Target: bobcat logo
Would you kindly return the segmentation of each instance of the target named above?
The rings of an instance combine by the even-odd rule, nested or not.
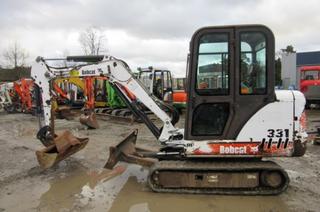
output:
[[[253,153],[257,153],[259,151],[258,146],[254,146],[256,147],[250,147],[251,152]]]

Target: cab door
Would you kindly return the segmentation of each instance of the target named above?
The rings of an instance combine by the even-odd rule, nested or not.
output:
[[[172,83],[171,72],[166,70],[164,71],[163,72],[163,101],[167,103],[172,104],[173,100],[173,92]]]
[[[233,29],[215,28],[205,28],[196,32],[192,39],[190,50],[190,60],[188,78],[188,104],[185,137],[188,139],[201,139],[225,137],[228,126],[233,118],[234,96],[234,66]]]
[[[192,38],[190,45],[190,58],[188,78],[188,104],[186,117],[185,136],[187,140],[235,139],[243,126],[254,113],[270,102],[275,101],[274,86],[274,52],[274,38],[272,33],[267,27],[257,25],[241,26],[213,27],[203,28],[197,31]]]
[[[153,89],[153,93],[161,100],[168,103],[172,103],[172,80],[170,71],[166,70],[155,70],[154,72]]]

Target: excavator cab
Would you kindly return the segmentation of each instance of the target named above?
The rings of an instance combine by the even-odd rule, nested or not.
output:
[[[190,51],[190,60],[189,79],[187,91],[188,95],[188,106],[186,118],[185,139],[191,140],[220,139],[235,139],[242,128],[245,124],[259,109],[276,100],[274,88],[274,38],[272,32],[267,28],[263,26],[252,26],[223,27],[213,27],[200,29],[194,35],[191,42]]]
[[[94,91],[95,103],[95,107],[106,107],[107,105],[107,80],[101,77],[98,77],[94,79]]]
[[[173,98],[172,80],[171,73],[169,70],[162,69],[158,68],[151,67],[147,68],[139,69],[138,79],[142,82],[147,89],[159,99],[167,103],[172,104]]]

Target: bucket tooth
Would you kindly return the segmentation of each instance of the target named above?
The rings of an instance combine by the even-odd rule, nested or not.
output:
[[[80,123],[87,126],[92,129],[98,129],[99,127],[99,126],[96,116],[94,112],[93,112],[86,114],[82,114],[80,117]]]
[[[79,151],[84,148],[87,144],[89,140],[88,138],[81,138],[75,137],[70,131],[66,131],[61,134],[60,134],[53,140],[53,144],[41,150],[37,151],[36,152],[37,159],[41,167],[45,169],[49,168],[63,160]]]
[[[115,146],[111,146],[109,150],[109,157],[107,162],[104,167],[104,168],[111,169],[120,161],[137,164],[144,166],[152,166],[157,160],[153,158],[144,157],[142,153],[140,152],[151,152],[151,151],[139,148],[136,148],[136,142],[138,131],[139,130],[135,130],[128,136],[125,139]]]

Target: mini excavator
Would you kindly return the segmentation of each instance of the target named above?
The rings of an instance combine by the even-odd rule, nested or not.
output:
[[[18,112],[31,113],[33,108],[32,105],[32,93],[33,83],[32,79],[24,78],[18,80],[17,81],[0,84],[0,109],[2,108],[6,111],[10,113]]]
[[[9,108],[12,108],[12,100],[10,95],[10,91],[13,91],[14,89],[13,85],[15,85],[11,82],[6,82],[8,83],[1,83],[0,86],[0,111],[13,111]]]
[[[287,172],[273,161],[264,160],[269,157],[296,157],[304,155],[306,148],[306,118],[304,113],[305,99],[301,92],[289,90],[274,90],[275,65],[274,60],[275,44],[273,32],[263,25],[236,25],[232,26],[204,27],[196,31],[191,40],[188,61],[188,81],[187,85],[188,100],[185,121],[185,130],[174,127],[177,120],[174,116],[170,116],[159,106],[160,102],[133,75],[128,65],[123,61],[111,56],[80,56],[68,57],[64,60],[89,61],[93,63],[72,68],[82,76],[105,76],[127,105],[146,125],[157,139],[160,146],[158,152],[136,147],[137,129],[117,145],[110,147],[109,158],[104,168],[113,168],[119,160],[150,167],[148,183],[153,191],[160,192],[255,195],[272,195],[281,193],[288,187],[289,179]],[[39,93],[42,99],[44,121],[38,133],[40,140],[48,142],[52,148],[42,152],[49,155],[53,153],[56,158],[54,163],[76,152],[84,147],[88,139],[77,138],[68,133],[64,135],[55,135],[50,125],[50,83],[55,77],[52,67],[48,66],[44,58],[38,57],[32,67],[32,77],[41,88]],[[163,127],[159,128],[139,109],[138,101],[155,114],[163,122]],[[133,94],[135,98],[128,97],[128,91]]]

